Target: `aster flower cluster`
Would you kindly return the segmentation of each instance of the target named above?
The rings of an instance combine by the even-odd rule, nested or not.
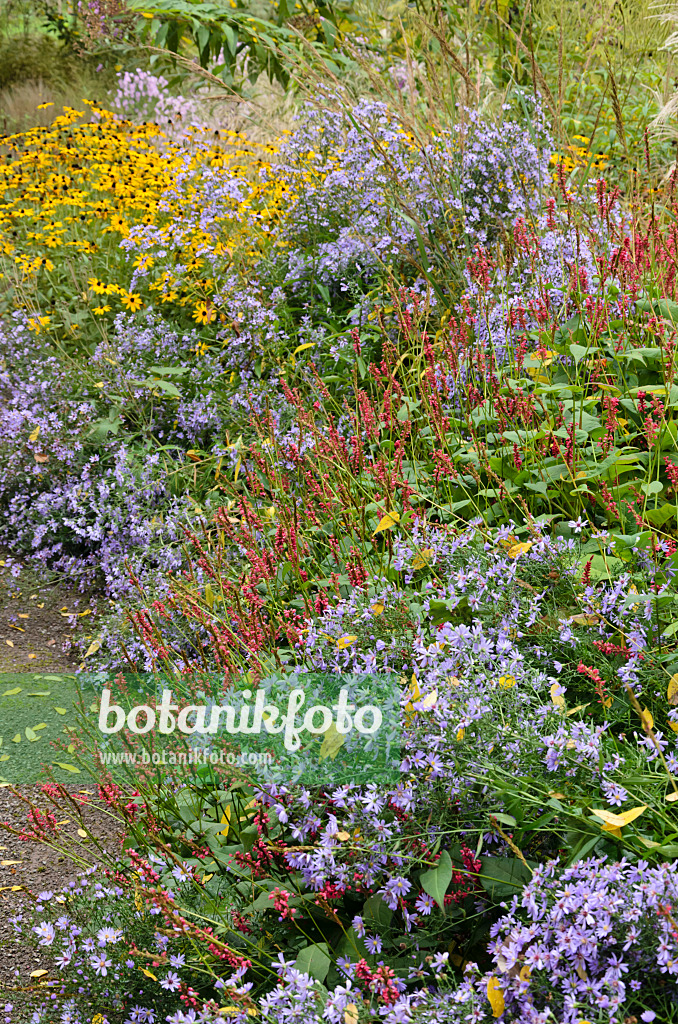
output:
[[[674,914],[678,892],[675,863],[653,867],[643,861],[610,863],[594,857],[564,868],[552,861],[537,867],[522,894],[514,899],[508,912],[491,927],[494,971],[477,977],[471,967],[468,980],[448,995],[429,1000],[419,1020],[453,1023],[472,1020],[482,1024],[497,1018],[487,994],[499,992],[503,1020],[544,1024],[549,1021],[578,1022],[586,1017],[618,1023],[632,1016],[647,1022],[670,1019],[675,1002],[674,976],[678,973],[678,929]]]

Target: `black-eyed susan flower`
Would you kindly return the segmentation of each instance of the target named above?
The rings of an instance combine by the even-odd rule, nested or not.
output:
[[[88,279],[88,284],[93,293],[97,295],[105,294],[107,290],[107,286],[104,282],[100,280],[95,277],[91,277],[93,278]]]
[[[104,305],[102,306],[98,306],[93,308],[93,312],[97,315],[102,315],[111,310],[111,305]]]
[[[195,321],[200,324],[207,324],[216,319],[216,311],[208,306],[205,302],[199,302],[196,306],[192,316]]]
[[[125,292],[121,290],[120,294],[122,303],[129,311],[133,313],[138,311],[143,306],[143,301],[139,293],[133,293]]]

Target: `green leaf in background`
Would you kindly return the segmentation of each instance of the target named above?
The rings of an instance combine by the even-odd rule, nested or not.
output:
[[[310,945],[301,950],[296,958],[295,965],[298,970],[303,973],[307,973],[318,981],[323,982],[326,977],[331,965],[331,960],[329,956],[329,946],[325,943],[319,943]]]
[[[441,910],[444,910],[444,898],[452,877],[453,872],[452,861],[447,851],[442,851],[437,866],[423,873],[420,878],[420,883],[425,892],[435,900]]]

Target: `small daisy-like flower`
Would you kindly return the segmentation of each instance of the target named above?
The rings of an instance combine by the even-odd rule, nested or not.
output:
[[[168,972],[166,978],[160,980],[161,987],[166,990],[172,992],[177,990],[180,988],[181,984],[179,977],[175,972]]]
[[[103,306],[98,306],[93,308],[93,312],[97,315],[102,315],[111,310],[111,305],[105,305]]]
[[[51,945],[55,937],[55,930],[53,924],[46,922],[42,922],[32,930],[39,936],[39,944],[44,946]]]
[[[112,966],[112,961],[106,957],[106,953],[101,953],[90,958],[90,964],[94,969],[96,975],[107,976],[108,968]]]
[[[123,936],[123,931],[120,929],[109,927],[105,927],[98,930],[97,937],[100,946],[104,946],[109,943],[117,943]]]

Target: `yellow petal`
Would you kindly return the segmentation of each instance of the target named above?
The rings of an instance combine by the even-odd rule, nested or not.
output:
[[[487,997],[491,1007],[494,1018],[500,1017],[503,1013],[505,1008],[505,1001],[502,988],[499,979],[493,976],[487,981]]]

